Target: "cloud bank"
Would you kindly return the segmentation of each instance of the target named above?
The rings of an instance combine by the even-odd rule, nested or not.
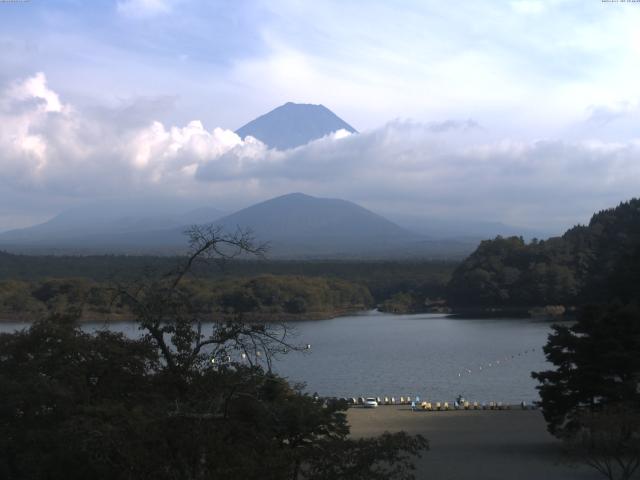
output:
[[[0,169],[0,197],[7,206],[26,194],[43,208],[51,197],[67,199],[68,203],[127,195],[159,195],[191,197],[209,205],[242,206],[280,194],[296,191],[353,200],[383,213],[403,212],[418,215],[501,221],[519,225],[560,229],[588,218],[589,213],[638,194],[640,179],[640,140],[618,142],[583,139],[565,141],[550,139],[527,142],[510,139],[492,140],[483,127],[471,119],[460,121],[446,120],[429,124],[398,120],[354,136],[341,131],[292,150],[273,150],[253,137],[241,138],[232,131],[220,128],[208,129],[197,119],[180,126],[171,126],[150,118],[124,124],[114,115],[81,110],[65,102],[48,84],[43,73],[10,83],[0,94]],[[594,111],[594,117],[608,117],[608,111]],[[0,214],[0,219],[14,219],[15,213]]]

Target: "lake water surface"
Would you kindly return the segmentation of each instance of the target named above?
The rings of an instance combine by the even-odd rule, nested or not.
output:
[[[415,396],[436,401],[452,400],[459,393],[472,400],[517,403],[523,400],[529,402],[538,398],[536,383],[530,376],[531,371],[548,369],[542,350],[550,330],[550,323],[524,319],[463,319],[439,314],[393,315],[373,311],[355,315],[320,321],[290,322],[295,334],[294,343],[311,344],[311,349],[303,353],[294,352],[279,358],[274,365],[274,370],[295,382],[306,382],[308,390],[324,396],[352,397],[365,396]],[[130,323],[109,324],[110,329],[121,331],[130,336],[138,336],[137,325]],[[0,324],[0,331],[10,331],[25,324]],[[102,328],[102,324],[87,324],[84,328],[89,330]]]
[[[460,319],[456,317],[430,314],[412,315],[396,315],[368,312],[369,313],[315,322],[295,322],[299,342],[311,343],[312,347],[308,354],[289,355],[277,364],[275,369],[293,381],[306,381],[310,391],[332,396],[418,396],[434,400],[452,400],[458,393],[479,401],[528,402],[538,398],[534,380],[530,376],[531,371],[549,369],[541,348],[546,342],[550,329],[549,323],[522,319]]]

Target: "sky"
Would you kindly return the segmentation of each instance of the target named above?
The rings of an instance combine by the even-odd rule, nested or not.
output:
[[[639,195],[640,175],[640,3],[593,0],[435,1],[348,1],[243,0],[234,2],[182,0],[33,0],[0,4],[0,231],[35,224],[73,206],[124,198],[134,202],[161,197],[230,211],[278,195],[298,191],[314,195],[348,199],[386,215],[496,221],[557,232],[588,219],[593,212]],[[288,101],[325,105],[361,132],[353,135],[333,134],[290,151],[276,151],[252,138],[239,138],[233,131],[250,120]]]

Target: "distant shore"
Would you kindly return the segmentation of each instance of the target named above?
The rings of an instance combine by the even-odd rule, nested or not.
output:
[[[531,318],[562,321],[571,319],[575,316],[576,306],[571,306],[567,307],[563,305],[547,305],[543,306],[537,305],[526,305],[524,306],[496,306],[474,307],[451,307],[450,313],[460,318]]]
[[[421,434],[430,441],[430,448],[416,464],[416,479],[469,480],[500,480],[507,479],[530,480],[595,480],[601,478],[595,471],[586,466],[573,464],[563,455],[562,444],[546,431],[546,425],[540,411],[518,409],[494,411],[483,410],[475,411],[453,411],[439,412],[411,411],[410,407],[393,405],[369,409],[355,407],[349,409],[347,415],[352,437],[357,438],[376,436],[386,431],[392,432],[405,431],[410,434]]]
[[[247,322],[264,323],[277,323],[299,321],[317,321],[324,320],[366,312],[371,310],[371,308],[362,306],[358,307],[306,312],[302,313],[288,313],[280,312],[276,313],[266,312],[250,312],[242,314],[242,319]],[[107,323],[134,322],[136,321],[135,317],[129,314],[90,312],[84,313],[80,319],[80,323]],[[31,323],[47,315],[45,314],[35,314],[33,315],[0,313],[0,323]],[[215,321],[238,318],[236,314],[231,314],[219,312],[215,312],[203,317],[203,321]]]
[[[540,306],[536,305],[514,306],[449,306],[445,302],[436,306],[429,307],[409,308],[403,308],[396,306],[392,308],[389,305],[381,304],[377,307],[379,311],[387,313],[404,315],[407,314],[449,314],[461,318],[531,318],[562,321],[572,319],[575,315],[576,307],[572,306],[566,307],[562,305],[550,305]]]
[[[382,313],[397,315],[444,314],[459,318],[481,319],[486,318],[517,318],[528,319],[532,318],[551,321],[562,321],[571,320],[575,314],[572,310],[565,312],[561,315],[549,315],[545,313],[542,307],[474,308],[456,308],[439,311],[437,310],[398,312],[393,312],[378,308],[359,305],[354,307],[312,311],[300,313],[272,312],[246,312],[241,314],[244,321],[259,323],[278,323],[300,321],[320,321],[377,310]],[[133,322],[137,320],[132,315],[125,313],[105,313],[89,311],[84,313],[80,319],[80,323],[106,323]],[[1,312],[0,317],[0,323],[29,323],[45,316],[47,314],[20,314]],[[213,321],[238,318],[236,314],[215,312],[203,317],[205,321]]]

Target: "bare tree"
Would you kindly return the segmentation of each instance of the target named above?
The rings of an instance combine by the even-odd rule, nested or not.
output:
[[[238,229],[232,234],[225,233],[219,226],[192,226],[185,232],[189,240],[189,252],[183,263],[173,271],[163,275],[151,275],[128,285],[118,284],[112,289],[115,297],[128,305],[140,326],[157,346],[168,369],[185,371],[206,361],[227,365],[238,362],[254,365],[266,365],[270,371],[274,356],[292,350],[304,350],[288,341],[288,330],[285,323],[245,323],[241,316],[233,319],[211,318],[211,311],[206,311],[192,302],[191,293],[182,286],[196,265],[215,263],[219,264],[242,255],[263,257],[267,248],[267,244],[257,244],[250,230]]]

